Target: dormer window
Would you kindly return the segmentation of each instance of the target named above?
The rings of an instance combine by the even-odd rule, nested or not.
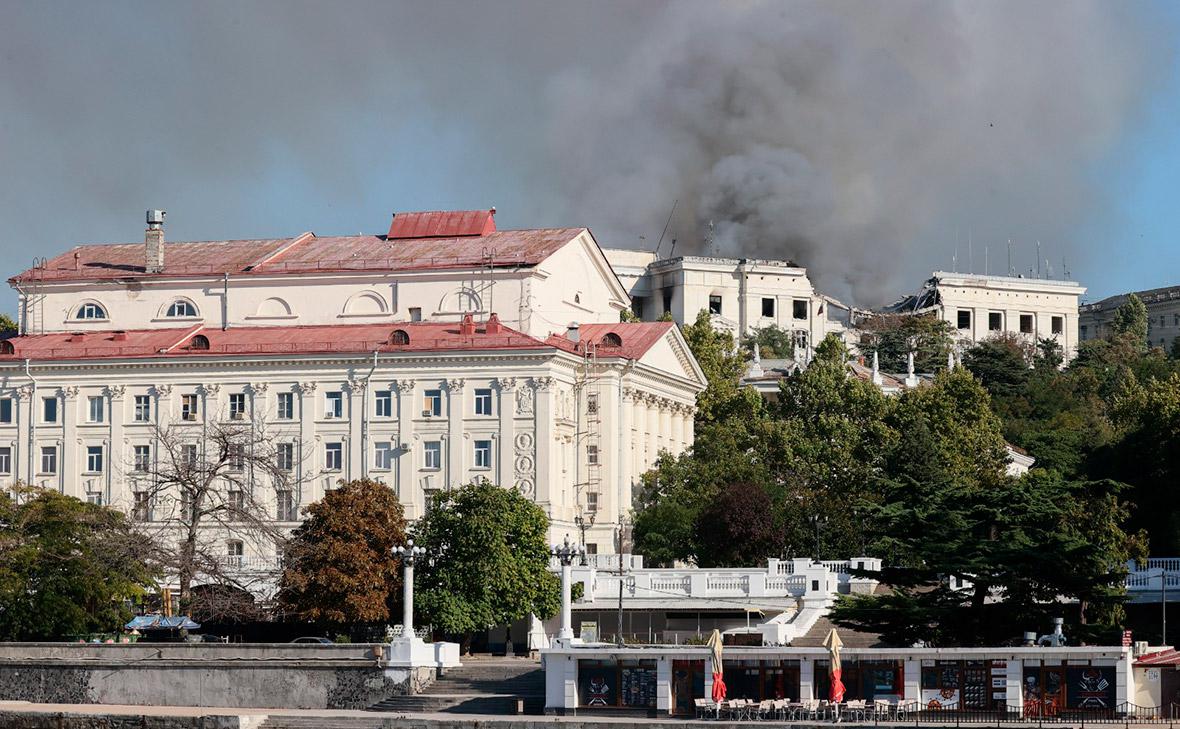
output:
[[[600,341],[600,346],[605,347],[622,347],[622,342],[621,338],[617,333],[610,332],[603,336]]]
[[[408,345],[410,341],[408,333],[405,330],[399,329],[392,332],[390,339],[390,344],[395,345]]]
[[[107,313],[101,305],[95,302],[85,302],[79,308],[76,315],[76,319],[81,320],[103,320],[108,318]]]
[[[210,344],[209,339],[205,336],[197,333],[190,341],[189,348],[193,350],[210,350]]]
[[[170,304],[165,315],[170,318],[195,318],[199,316],[198,312],[194,304],[190,301],[183,299],[178,299]]]

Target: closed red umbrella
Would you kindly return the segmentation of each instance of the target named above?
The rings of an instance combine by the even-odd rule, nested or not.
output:
[[[830,656],[830,683],[829,700],[833,703],[843,703],[846,689],[841,679],[841,666],[840,653],[842,646],[842,641],[833,627],[823,642],[823,646],[828,648]]]
[[[723,679],[722,654],[722,638],[718,630],[714,629],[707,643],[711,651],[712,667],[712,698],[715,703],[719,703],[726,698],[727,689]]]

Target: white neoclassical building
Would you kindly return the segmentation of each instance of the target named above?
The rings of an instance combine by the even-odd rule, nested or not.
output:
[[[496,231],[492,212],[397,214],[388,235],[320,238],[308,233],[286,240],[164,243],[160,224],[150,222],[144,243],[79,246],[9,280],[21,297],[21,335],[0,344],[0,478],[44,486],[150,518],[150,509],[134,509],[144,464],[158,457],[156,435],[162,425],[198,430],[212,422],[242,418],[264,424],[280,442],[295,488],[255,481],[253,498],[270,509],[283,529],[297,526],[300,510],[344,478],[375,477],[395,489],[410,519],[423,515],[429,493],[480,478],[517,488],[548,511],[555,541],[589,523],[585,536],[590,551],[612,552],[616,528],[631,506],[633,486],[662,450],[677,454],[692,444],[695,397],[706,382],[675,324],[618,322],[628,297],[587,229]],[[235,534],[216,534],[237,564],[274,565],[274,546]]]

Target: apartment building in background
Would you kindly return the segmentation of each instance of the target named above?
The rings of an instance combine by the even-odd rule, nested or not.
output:
[[[1176,338],[1180,336],[1180,286],[1165,287],[1134,292],[1146,305],[1148,325],[1147,345],[1169,349]],[[1101,338],[1107,334],[1115,312],[1127,299],[1130,294],[1120,294],[1080,306],[1079,321],[1079,335],[1081,340]]]

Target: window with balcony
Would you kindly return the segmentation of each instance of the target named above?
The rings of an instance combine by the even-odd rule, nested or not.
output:
[[[294,393],[290,392],[279,392],[277,398],[277,418],[281,420],[292,420],[294,417]]]
[[[393,458],[394,448],[392,442],[376,442],[374,445],[374,468],[380,470],[390,470],[393,466]]]
[[[376,417],[383,418],[388,418],[393,416],[393,403],[392,392],[388,390],[377,391],[375,395],[375,399]]]
[[[39,473],[49,475],[57,474],[57,446],[42,446],[40,453],[40,466]]]
[[[151,399],[151,395],[136,395],[134,398],[134,404],[133,421],[139,423],[145,423],[150,422],[152,410]]]
[[[226,555],[225,562],[227,566],[234,566],[241,567],[244,554],[244,544],[239,540],[227,540],[226,545]]]
[[[424,417],[437,417],[442,415],[442,391],[438,389],[424,390],[423,411]]]
[[[245,418],[246,412],[246,395],[243,393],[231,393],[229,396],[229,417],[233,420],[240,420]]]
[[[181,419],[184,421],[193,422],[198,419],[199,409],[199,396],[196,394],[183,394],[181,400]]]
[[[426,469],[436,470],[441,468],[441,463],[442,445],[441,441],[425,441],[423,448],[423,468]]]
[[[325,418],[332,419],[339,419],[343,417],[343,392],[339,391],[334,391],[325,393]]]
[[[103,472],[104,460],[103,446],[89,446],[86,448],[87,456],[86,465],[87,473],[97,474]]]
[[[474,406],[475,404],[475,414],[481,416],[489,416],[493,415],[492,389],[479,388],[475,390]]]
[[[58,420],[58,397],[46,397],[42,399],[42,421],[45,423],[56,423]]]
[[[474,443],[474,466],[477,468],[491,468],[492,462],[492,441],[488,440],[476,440]]]
[[[88,423],[100,423],[104,422],[104,418],[105,404],[103,396],[90,396],[87,401],[88,403]]]
[[[337,442],[325,443],[325,454],[324,469],[330,471],[338,471],[342,470],[342,456],[343,452],[342,443]]]
[[[773,318],[775,315],[775,299],[771,297],[763,297],[761,300],[761,313],[762,317]]]
[[[151,449],[150,445],[135,445],[133,455],[133,467],[135,472],[144,473],[150,470],[151,464]]]
[[[276,466],[278,470],[286,472],[293,470],[294,456],[294,444],[287,442],[277,443],[276,452]]]

